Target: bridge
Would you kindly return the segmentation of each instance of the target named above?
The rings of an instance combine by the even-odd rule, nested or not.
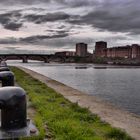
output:
[[[33,60],[42,61],[46,63],[49,63],[50,61],[61,62],[65,62],[65,59],[67,58],[60,56],[58,56],[50,54],[0,54],[0,61],[5,60],[5,61],[8,60],[22,60],[23,63],[28,63],[28,60]]]

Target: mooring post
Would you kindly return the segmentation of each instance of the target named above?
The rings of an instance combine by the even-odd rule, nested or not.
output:
[[[0,101],[1,117],[1,128],[4,129],[16,129],[24,127],[27,125],[26,122],[26,94],[24,90],[22,88],[18,87],[2,87],[4,88],[0,88]]]
[[[9,71],[2,71],[4,72],[0,72],[0,79],[2,82],[2,87],[9,86],[14,86],[14,76],[13,72]]]
[[[0,67],[0,72],[5,71],[9,71],[11,70],[7,67]]]
[[[7,67],[7,65],[6,61],[2,60],[0,63],[0,67]]]

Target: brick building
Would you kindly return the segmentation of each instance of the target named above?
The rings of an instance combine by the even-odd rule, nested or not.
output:
[[[101,41],[97,42],[96,41],[95,50],[95,56],[106,57],[107,53],[107,42]]]
[[[76,55],[78,56],[85,57],[87,54],[87,44],[83,43],[77,43],[76,46]]]
[[[55,55],[60,56],[75,56],[75,52],[71,51],[63,51],[61,52],[56,52]]]
[[[119,57],[120,58],[140,58],[140,45],[136,44],[123,46],[108,48],[107,47],[107,43],[102,41],[98,42],[96,42],[95,49],[95,53],[93,54],[97,57],[102,57],[115,58]]]

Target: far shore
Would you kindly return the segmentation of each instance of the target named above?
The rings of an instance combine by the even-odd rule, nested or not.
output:
[[[32,76],[32,77],[36,78],[47,85],[55,90],[64,96],[64,97],[72,102],[77,103],[82,107],[87,107],[93,113],[98,115],[102,120],[107,122],[113,126],[124,130],[131,136],[135,139],[138,140],[140,139],[140,116],[134,115],[136,114],[130,113],[128,112],[118,108],[104,101],[99,98],[95,97],[91,95],[88,95],[84,93],[65,85],[59,82],[49,78],[45,76],[33,71],[22,67],[17,67],[21,69]]]

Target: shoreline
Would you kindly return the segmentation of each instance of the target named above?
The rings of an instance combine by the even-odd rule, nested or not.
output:
[[[88,109],[93,113],[98,115],[102,120],[107,122],[113,126],[114,127],[120,128],[124,130],[131,136],[137,140],[139,140],[140,136],[140,117],[134,114],[120,109],[98,98],[93,96],[94,95],[88,95],[84,93],[72,88],[54,80],[47,77],[31,70],[21,67],[17,67],[29,74],[33,77],[39,80],[44,83],[48,86],[52,88],[56,91],[63,95],[64,97],[72,102],[77,103],[82,107],[90,108]]]

